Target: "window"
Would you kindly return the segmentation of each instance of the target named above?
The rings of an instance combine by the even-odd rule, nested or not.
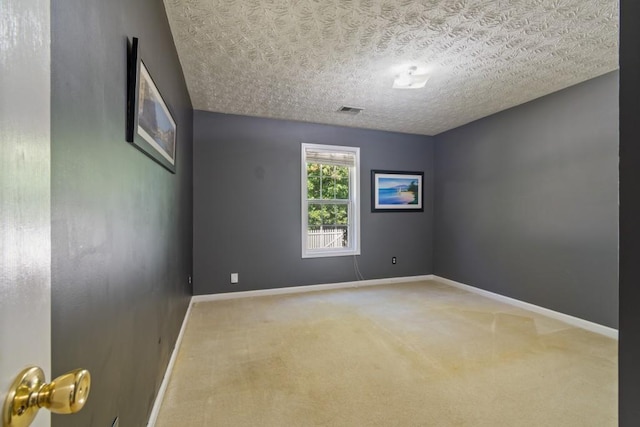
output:
[[[353,255],[360,255],[359,162],[359,148],[353,147],[307,144],[302,144],[302,258]]]

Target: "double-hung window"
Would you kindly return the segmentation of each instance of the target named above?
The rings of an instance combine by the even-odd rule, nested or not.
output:
[[[302,144],[302,258],[353,255],[360,255],[360,218],[359,155],[359,147],[354,147],[308,144]]]

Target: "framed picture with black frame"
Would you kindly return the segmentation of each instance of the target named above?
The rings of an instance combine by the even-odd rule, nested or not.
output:
[[[381,170],[371,170],[371,212],[424,212],[423,199],[423,195],[424,191],[423,186],[424,172],[412,172]]]
[[[174,174],[176,170],[177,126],[170,111],[141,56],[138,38],[133,37],[129,43],[128,62],[127,91],[127,119],[126,140],[140,150],[149,157],[157,162]]]

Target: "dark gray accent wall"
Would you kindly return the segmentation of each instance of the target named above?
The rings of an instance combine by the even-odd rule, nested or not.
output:
[[[611,327],[618,326],[618,297],[617,274],[618,252],[618,73],[614,72],[436,136],[435,273],[444,277]]]
[[[196,111],[194,119],[194,293],[205,294],[351,281],[356,280],[353,257],[301,259],[301,142],[312,143],[361,147],[361,256],[357,257],[360,270],[366,279],[432,274],[433,143],[429,137],[297,122],[227,115]],[[404,213],[370,213],[370,173],[371,169],[425,171],[425,211]],[[239,272],[239,284],[230,285],[231,272]],[[397,265],[391,264],[391,256],[397,256]]]
[[[192,109],[162,2],[151,0],[67,0],[52,2],[52,354],[53,376],[78,367],[88,368],[92,376],[92,388],[89,400],[82,412],[72,416],[53,416],[53,426],[110,426],[115,417],[120,416],[120,426],[142,426],[146,423],[182,323],[191,292],[188,282],[192,258]],[[126,42],[131,35],[140,37],[144,60],[177,122],[177,174],[173,175],[125,141],[126,81]]]
[[[638,117],[640,110],[640,31],[640,3],[635,0],[621,0],[620,70],[620,314],[619,369],[619,426],[624,427],[636,426],[640,417],[640,364],[640,286],[640,198],[640,137],[640,121]]]

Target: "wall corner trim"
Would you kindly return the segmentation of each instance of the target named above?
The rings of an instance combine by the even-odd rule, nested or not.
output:
[[[617,329],[612,328],[566,314],[542,307],[529,303],[468,285],[438,276],[434,275],[432,280],[473,293],[520,308],[555,319],[576,327],[580,328],[617,340],[619,334]]]
[[[179,334],[176,341],[168,364],[160,387],[156,396],[152,410],[147,423],[147,427],[155,427],[164,397],[177,357],[178,352],[179,352],[186,327],[189,317],[190,319],[191,308],[193,304],[193,297],[191,297],[182,324]]]
[[[225,300],[250,297],[266,296],[309,292],[347,288],[355,288],[365,286],[371,286],[392,284],[419,281],[434,280],[434,275],[422,275],[415,276],[375,279],[327,284],[310,285],[258,290],[234,292],[204,295],[200,295],[192,297],[192,303],[201,302]]]

